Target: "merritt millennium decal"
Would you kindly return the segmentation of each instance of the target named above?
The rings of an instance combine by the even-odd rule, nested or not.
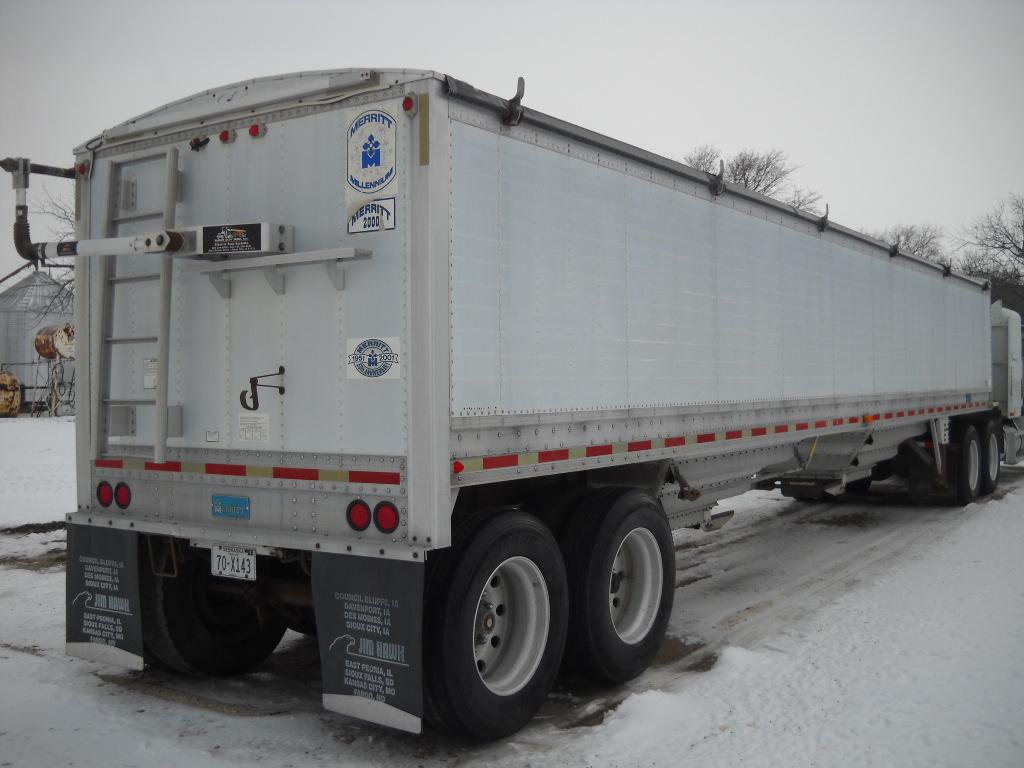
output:
[[[371,194],[385,187],[396,177],[396,141],[397,125],[395,119],[388,113],[381,110],[370,110],[359,115],[352,122],[348,131],[348,183],[354,190],[366,194]]]

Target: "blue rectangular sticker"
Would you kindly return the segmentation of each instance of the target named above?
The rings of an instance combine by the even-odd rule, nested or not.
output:
[[[211,512],[213,517],[250,520],[251,516],[250,505],[250,498],[244,497],[221,495],[212,495],[212,503]]]

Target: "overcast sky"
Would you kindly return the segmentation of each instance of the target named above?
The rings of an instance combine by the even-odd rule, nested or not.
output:
[[[73,147],[108,127],[171,100],[247,78],[295,71],[355,67],[408,67],[440,70],[505,97],[513,94],[517,75],[526,77],[526,105],[678,160],[697,144],[714,143],[728,153],[743,148],[782,148],[799,167],[795,181],[822,193],[834,221],[869,231],[897,223],[935,223],[954,233],[1010,192],[1024,193],[1024,0],[841,2],[600,2],[470,2],[362,0],[358,2],[245,2],[0,0],[0,79],[0,156],[26,156],[41,163],[71,165]],[[21,263],[9,241],[15,199],[7,179],[0,183],[0,276]],[[48,181],[54,193],[70,188],[69,182]]]

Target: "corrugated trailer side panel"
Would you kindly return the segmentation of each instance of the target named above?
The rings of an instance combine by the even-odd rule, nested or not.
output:
[[[835,232],[818,233],[812,224],[728,194],[716,199],[694,181],[657,179],[644,167],[531,132],[533,141],[497,133],[481,119],[478,125],[452,122],[452,416],[463,417],[674,406],[693,406],[985,390],[989,385],[988,294],[977,286]]]

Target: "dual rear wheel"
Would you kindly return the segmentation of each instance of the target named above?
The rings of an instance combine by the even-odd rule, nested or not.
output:
[[[436,724],[481,740],[492,740],[516,732],[539,711],[565,659],[567,667],[601,682],[622,683],[639,675],[651,663],[662,642],[672,606],[674,561],[670,528],[660,504],[646,492],[611,487],[586,493],[569,514],[558,539],[539,518],[524,512],[476,513],[457,527],[452,547],[432,553],[428,560],[424,637],[426,715]],[[240,595],[222,590],[211,575],[207,553],[189,548],[181,555],[174,575],[155,575],[146,555],[140,570],[143,602],[143,631],[148,659],[176,671],[196,675],[235,675],[253,670],[274,650],[286,628],[285,618],[260,612]]]
[[[1000,476],[1001,458],[1000,425],[997,420],[989,420],[977,426],[970,424],[963,425],[959,431],[957,442],[956,467],[956,503],[961,506],[971,503],[979,497],[990,494],[997,488]]]
[[[523,512],[477,513],[457,527],[452,548],[430,556],[428,567],[425,640],[427,719],[480,740],[492,740],[515,732],[529,721],[542,705],[565,658],[567,665],[598,680],[616,683],[635,678],[650,664],[662,642],[672,605],[674,562],[670,529],[659,503],[648,494],[636,490],[606,489],[589,493],[570,516],[558,541],[540,519]]]
[[[274,651],[288,626],[282,617],[261,612],[240,595],[218,589],[215,578],[210,575],[209,554],[203,551],[185,547],[173,575],[157,575],[151,566],[148,548],[142,547],[140,578],[143,636],[147,660],[179,673],[198,676],[233,676],[253,671]]]

